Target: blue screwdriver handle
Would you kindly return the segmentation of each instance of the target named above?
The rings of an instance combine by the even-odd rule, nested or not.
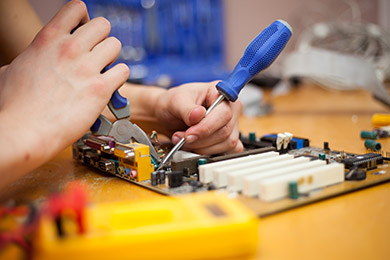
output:
[[[288,23],[282,20],[277,20],[270,25],[257,36],[247,47],[243,56],[233,71],[226,80],[220,81],[216,86],[218,90],[224,97],[233,102],[237,100],[239,93],[246,84],[250,80],[259,72],[269,67],[278,56],[285,46],[292,34],[292,28]]]

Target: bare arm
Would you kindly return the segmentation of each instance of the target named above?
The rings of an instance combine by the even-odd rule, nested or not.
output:
[[[85,3],[75,0],[66,4],[56,15],[38,34],[33,41],[11,64],[0,68],[0,139],[3,149],[0,149],[0,189],[33,169],[46,162],[83,135],[93,123],[106,105],[115,89],[121,86],[128,77],[129,72],[128,67],[120,63],[103,74],[99,73],[105,66],[115,60],[121,48],[120,42],[113,37],[107,38],[110,30],[110,23],[105,18],[96,18],[90,21],[87,12]],[[79,24],[82,24],[73,34],[69,33]]]

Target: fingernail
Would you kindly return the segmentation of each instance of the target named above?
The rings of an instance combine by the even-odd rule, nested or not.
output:
[[[190,135],[186,137],[186,142],[190,144],[191,143],[196,142],[194,141],[198,140],[198,137],[195,135]]]
[[[180,140],[180,138],[179,137],[175,135],[175,136],[172,137],[172,142],[173,144],[177,144]]]

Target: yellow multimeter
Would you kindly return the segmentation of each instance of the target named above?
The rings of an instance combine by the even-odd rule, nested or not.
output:
[[[237,201],[222,194],[209,192],[178,197],[164,197],[150,201],[140,202],[121,202],[98,204],[86,208],[84,221],[86,229],[85,233],[70,232],[61,238],[57,236],[55,224],[50,218],[42,218],[37,238],[35,242],[35,259],[45,260],[50,259],[155,259],[244,259],[252,257],[256,250],[258,239],[258,219],[246,208]]]

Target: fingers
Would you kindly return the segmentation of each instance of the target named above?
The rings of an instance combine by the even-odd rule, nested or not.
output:
[[[170,99],[172,101],[168,105],[168,109],[172,115],[183,120],[186,125],[189,126],[193,125],[199,122],[205,115],[206,109],[198,104],[196,98],[199,95],[188,91],[176,91]]]
[[[186,133],[186,138],[190,136],[195,136],[197,139],[193,137],[188,142],[190,144],[192,140],[194,141],[198,139],[203,139],[207,137],[211,136],[215,133],[220,129],[226,126],[233,117],[233,112],[231,108],[229,103],[226,101],[220,104],[200,122],[196,125],[191,127]],[[226,138],[226,136],[222,136],[219,138]]]
[[[184,135],[187,141],[183,147],[198,153],[205,154],[211,154],[231,152],[239,152],[243,150],[243,146],[239,139],[238,119],[241,109],[241,105],[239,102],[233,103],[226,102],[216,107],[213,111],[198,124],[192,127],[185,132],[177,132],[173,135],[172,140],[173,143],[177,143]],[[224,119],[220,115],[221,113],[227,115]]]
[[[94,47],[90,54],[89,54],[91,59],[95,65],[96,67],[97,65],[100,72],[105,66],[106,66],[114,61],[119,54],[119,53],[121,49],[121,44],[119,40],[114,37],[109,37]]]
[[[243,145],[239,140],[238,119],[241,109],[241,104],[238,102],[232,103],[225,101],[214,108],[214,110],[205,117],[205,109],[202,105],[209,107],[218,98],[219,94],[215,87],[217,81],[203,84],[196,83],[196,85],[190,84],[182,88],[178,88],[175,92],[170,94],[170,111],[176,111],[175,116],[186,122],[186,124],[191,126],[186,132],[176,131],[172,137],[172,141],[175,145],[180,139],[184,137],[186,141],[182,149],[190,150],[204,154],[211,154],[231,152],[238,152],[243,150]]]
[[[198,149],[203,147],[207,147],[221,143],[225,142],[230,138],[231,138],[233,132],[235,128],[235,122],[232,120],[227,124],[214,132],[208,136],[206,136],[202,138],[195,139],[200,141],[195,142],[189,138],[193,135],[185,135],[186,137],[187,142],[187,146],[193,149]],[[232,148],[231,146],[228,148]]]
[[[211,136],[204,140],[199,140],[199,142],[195,142],[191,144],[186,143],[183,147],[184,150],[189,150],[201,154],[212,154],[231,153],[235,153],[243,151],[243,146],[239,138],[239,134],[238,125],[233,127],[233,130],[227,138],[225,138],[220,142],[214,142],[217,140]],[[176,132],[172,138],[172,142],[176,143],[184,136],[184,132]]]
[[[81,49],[87,50],[89,51],[102,41],[107,38],[111,29],[111,26],[108,20],[102,17],[99,17],[89,21],[89,18],[86,6],[82,1],[74,0],[66,4],[54,17],[48,24],[46,27],[46,34],[57,34],[57,32],[64,32],[68,34],[72,33],[73,39],[77,39]]]
[[[84,24],[89,21],[89,17],[85,3],[78,0],[74,0],[67,3],[53,18],[48,24],[49,25],[58,28],[63,31],[69,33],[80,24]]]
[[[107,85],[111,87],[110,92],[111,93],[113,92],[125,83],[129,76],[129,70],[128,66],[122,63],[116,65],[115,66],[104,73],[102,75]]]
[[[110,22],[106,19],[102,17],[98,17],[93,19],[87,23],[78,28],[73,34],[81,43],[82,48],[87,49],[85,50],[91,51],[97,44],[101,42],[108,37],[111,27]]]
[[[209,107],[215,102],[220,95],[220,94],[217,89],[216,86],[219,81],[220,80],[215,80],[217,81],[214,81],[207,83],[209,85],[206,103],[206,106]]]
[[[239,139],[239,134],[238,127],[235,127],[231,135],[226,139],[222,142],[206,147],[191,149],[195,152],[201,154],[214,154],[229,153],[233,153],[242,152],[243,150],[243,146],[240,140]]]

